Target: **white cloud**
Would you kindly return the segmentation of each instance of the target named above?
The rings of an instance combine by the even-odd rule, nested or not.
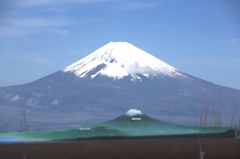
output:
[[[60,35],[68,35],[69,33],[69,31],[65,29],[46,29],[44,30],[50,32]]]
[[[191,59],[180,61],[183,63],[187,63],[192,65],[192,64],[196,65],[211,66],[226,66],[235,67],[239,67],[239,63],[240,59],[238,58],[231,58],[227,59],[226,58],[222,59],[216,59],[218,60],[214,59]]]
[[[134,64],[130,65],[129,64],[126,68],[125,66],[124,68],[127,72],[135,74],[136,73],[143,73],[141,74],[148,73],[154,71],[153,69],[148,66],[143,67],[139,66],[139,64],[135,62]]]
[[[35,29],[31,28],[16,28],[18,27],[14,28],[15,27],[10,28],[4,27],[0,27],[0,37],[13,36],[23,36],[31,34],[46,33],[44,32],[52,33],[60,35],[68,35],[69,33],[69,31],[65,29],[57,28],[39,28]]]
[[[58,105],[59,104],[58,99],[57,101],[56,99],[52,101],[51,104],[52,105]]]
[[[121,10],[125,10],[129,11],[142,9],[153,8],[159,6],[159,3],[149,3],[145,2],[147,3],[137,2],[122,2],[124,3],[119,3],[121,4],[117,6],[113,6],[112,8]]]
[[[65,17],[58,17],[50,18],[36,17],[32,17],[30,18],[26,18],[10,19],[6,20],[6,23],[12,25],[10,26],[23,27],[59,27],[63,26],[72,25],[73,23],[73,21],[68,19]]]
[[[57,7],[45,7],[41,9],[38,10],[41,12],[46,12],[59,13],[63,13],[67,11],[68,9],[69,11],[69,7],[63,6],[59,6]]]
[[[72,25],[74,24],[73,20],[70,19],[66,17],[60,16],[56,17],[49,18],[39,17],[34,17],[22,18],[6,19],[2,20],[4,21],[4,26],[0,26],[0,37],[7,36],[19,36],[32,34],[36,34],[46,32],[48,32],[60,35],[68,35],[69,31],[63,28],[63,27],[67,26]]]
[[[68,35],[69,31],[67,27],[75,24],[75,21],[71,18],[64,16],[56,16],[60,15],[71,8],[75,4],[83,5],[84,4],[91,4],[107,2],[113,2],[119,0],[8,0],[6,2],[6,6],[10,6],[7,15],[6,11],[1,12],[6,16],[0,17],[0,23],[1,21],[0,30],[0,37],[15,36],[25,36],[31,34],[37,34],[46,32],[55,34],[60,35]],[[45,14],[49,12],[51,14]],[[55,15],[50,17],[49,15]]]
[[[25,61],[37,63],[51,63],[50,61],[46,59],[41,57],[37,57],[33,55],[20,55],[22,56],[18,55],[13,55],[15,56],[7,55],[3,55],[2,58],[9,59],[13,59],[23,61]]]
[[[31,32],[30,30],[20,29],[21,28],[16,29],[18,28],[8,27],[1,27],[0,25],[0,37],[6,36],[10,36],[8,35],[12,36],[13,35],[18,36],[30,34]]]
[[[224,42],[225,44],[233,47],[240,48],[240,39],[234,38],[236,39],[229,39]]]
[[[113,0],[12,0],[10,3],[13,5],[23,7],[41,6],[52,5],[64,4],[69,3],[93,3],[108,2],[115,1]]]

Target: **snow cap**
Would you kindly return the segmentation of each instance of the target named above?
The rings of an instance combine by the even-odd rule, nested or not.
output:
[[[128,110],[125,114],[125,115],[130,116],[142,115],[143,113],[139,110],[135,109],[132,109]]]
[[[76,76],[81,77],[91,77],[92,79],[98,76],[106,76],[118,80],[128,76],[130,77],[131,81],[141,81],[142,77],[138,75],[141,75],[151,79],[160,75],[172,76],[173,77],[178,76],[182,76],[175,68],[160,60],[148,53],[136,47],[129,43],[125,42],[110,42],[92,53],[84,58],[63,69],[63,72],[73,72]]]

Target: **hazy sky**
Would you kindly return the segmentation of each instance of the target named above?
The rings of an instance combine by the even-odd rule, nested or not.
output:
[[[240,89],[240,0],[124,0],[2,0],[0,3],[0,86],[6,86],[27,83],[33,81],[57,71],[67,66],[91,53],[100,47],[111,41],[125,41],[131,43],[136,46],[184,72],[205,80],[221,85]]]

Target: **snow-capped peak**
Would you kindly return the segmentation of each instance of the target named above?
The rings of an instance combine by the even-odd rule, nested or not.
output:
[[[141,80],[140,74],[144,76],[149,78],[160,75],[164,75],[173,76],[180,75],[177,70],[173,67],[142,50],[136,47],[129,43],[125,42],[110,42],[92,53],[84,58],[63,69],[63,72],[74,72],[77,76],[82,77],[91,76],[92,79],[98,75],[102,75],[110,77],[116,79],[120,79],[126,76],[130,76],[132,80]]]
[[[139,110],[135,109],[132,109],[128,110],[125,114],[125,115],[130,116],[142,115],[143,113]]]

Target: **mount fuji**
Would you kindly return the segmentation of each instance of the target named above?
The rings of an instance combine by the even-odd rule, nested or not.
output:
[[[122,79],[127,76],[130,77],[131,81],[142,80],[140,76],[144,76],[148,78],[158,77],[159,75],[172,76],[170,77],[182,76],[182,74],[178,73],[177,69],[158,59],[144,51],[136,47],[129,43],[125,42],[111,42],[97,50],[88,56],[65,68],[62,72],[73,72],[76,76],[81,77],[91,76],[91,78],[95,78],[97,76],[106,76],[115,79]],[[97,72],[91,72],[95,70]]]
[[[209,115],[214,114],[215,108],[226,114],[221,115],[225,121],[230,120],[229,114],[236,113],[236,115],[240,115],[237,107],[240,103],[240,90],[230,88],[217,85],[207,81],[194,77],[175,68],[127,42],[110,42],[82,59],[54,73],[33,82],[21,85],[5,87],[0,87],[0,106],[2,113],[0,119],[2,125],[6,121],[16,127],[22,119],[22,110],[25,110],[29,121],[33,125],[44,124],[46,129],[56,129],[87,124],[94,124],[106,121],[115,117],[132,108],[138,109],[160,120],[172,120],[178,118],[180,122],[184,121],[189,117],[194,116],[198,118],[205,111],[208,105],[209,111]]]

